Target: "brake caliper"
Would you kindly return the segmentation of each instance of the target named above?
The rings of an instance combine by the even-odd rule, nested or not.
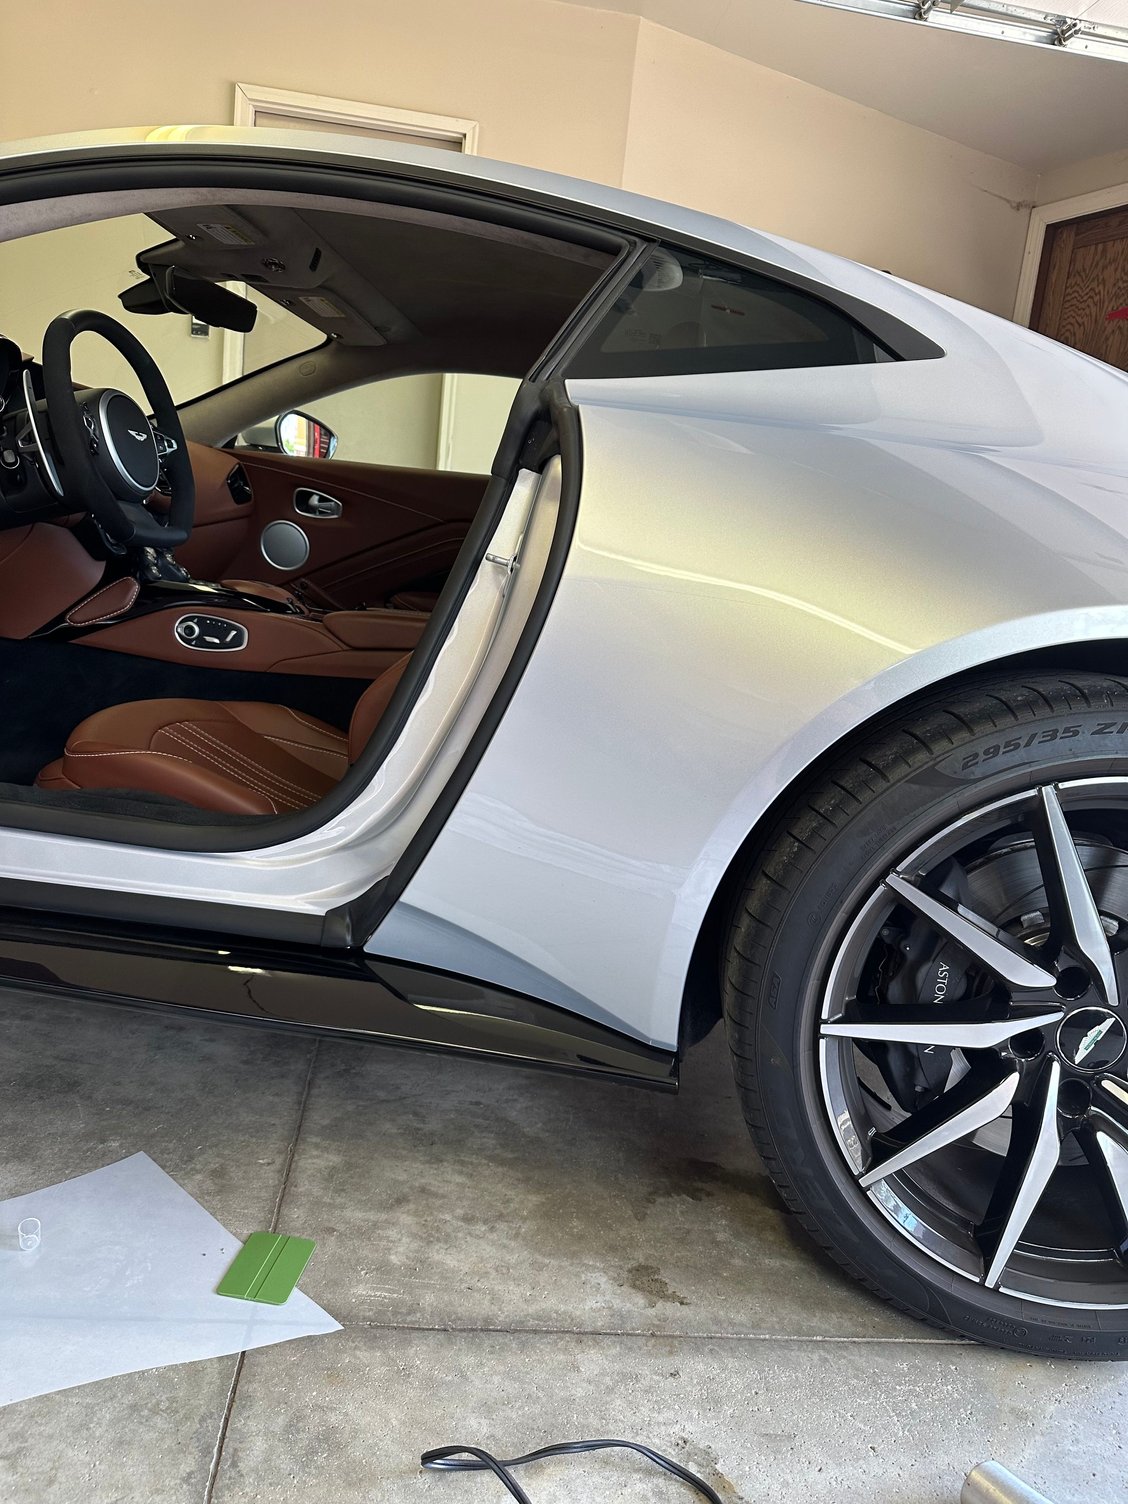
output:
[[[889,924],[881,934],[889,951],[876,983],[879,999],[894,1006],[942,1006],[964,1000],[969,992],[968,966],[963,952],[924,920],[915,916],[906,928]],[[925,1105],[944,1089],[951,1077],[955,1052],[938,1045],[917,1046],[900,1043],[870,1042],[863,1050],[874,1063],[898,1106],[909,1113]],[[938,891],[954,902],[967,902],[965,873],[953,864]]]

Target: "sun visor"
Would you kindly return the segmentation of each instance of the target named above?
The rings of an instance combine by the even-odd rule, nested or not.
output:
[[[155,217],[175,238],[142,252],[137,261],[142,270],[154,275],[158,267],[171,266],[208,282],[241,284],[255,299],[269,299],[310,325],[325,337],[353,345],[385,345],[389,328],[403,321],[294,210],[259,206],[254,214],[211,204],[194,209],[167,211]]]

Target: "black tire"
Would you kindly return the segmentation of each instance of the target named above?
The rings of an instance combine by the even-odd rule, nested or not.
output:
[[[1128,789],[1128,685],[1110,677],[1081,673],[966,683],[879,724],[797,795],[753,860],[728,933],[723,985],[725,1021],[742,1105],[751,1134],[780,1193],[811,1235],[855,1278],[911,1315],[967,1338],[1031,1354],[1092,1359],[1128,1359],[1128,1303],[1118,1309],[1042,1303],[980,1284],[940,1263],[894,1225],[865,1193],[834,1134],[817,1040],[830,962],[867,899],[915,848],[962,816],[1015,793],[1078,778],[1123,776]]]

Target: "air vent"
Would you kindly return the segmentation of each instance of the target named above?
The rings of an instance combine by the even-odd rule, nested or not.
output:
[[[234,502],[240,505],[249,504],[253,499],[253,491],[248,477],[242,465],[236,465],[229,473],[226,478],[226,484]]]

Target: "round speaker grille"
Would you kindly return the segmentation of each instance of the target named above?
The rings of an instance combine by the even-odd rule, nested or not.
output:
[[[297,525],[288,521],[272,521],[262,532],[260,543],[261,552],[268,563],[278,570],[289,572],[300,568],[307,562],[310,552],[309,540],[305,532]]]

